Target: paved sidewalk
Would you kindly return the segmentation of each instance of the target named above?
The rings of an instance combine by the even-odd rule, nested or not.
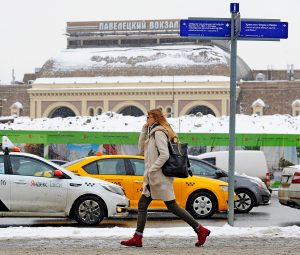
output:
[[[14,239],[4,240],[0,240],[0,255],[22,255],[26,254],[35,255],[98,255],[102,254],[117,255],[132,255],[136,254],[143,255],[165,255],[169,254],[180,255],[186,254],[225,255],[256,255],[260,254],[269,255],[298,255],[300,248],[300,238],[280,238],[275,236],[271,238],[234,238],[236,239],[213,237],[209,237],[204,247],[194,247],[195,238],[168,238],[168,237],[156,239],[152,238],[145,238],[142,248],[123,247],[119,244],[120,238],[104,238],[92,240],[79,238],[77,239],[46,239],[42,240],[32,239],[20,240]]]

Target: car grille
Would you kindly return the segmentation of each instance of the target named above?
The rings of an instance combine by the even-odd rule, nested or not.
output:
[[[262,197],[263,203],[268,203],[270,198],[269,196],[263,195]]]

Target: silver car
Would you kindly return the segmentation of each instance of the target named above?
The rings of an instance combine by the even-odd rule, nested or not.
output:
[[[254,207],[262,205],[268,205],[270,202],[271,194],[264,183],[260,179],[248,176],[240,175],[235,174],[234,179],[234,187],[237,198],[235,202],[235,208],[236,212],[242,213],[246,213],[250,211]],[[228,182],[228,173],[225,171],[203,160],[193,157],[189,157],[192,171],[194,175],[198,175],[211,178],[218,179],[223,181]]]
[[[278,196],[279,202],[283,205],[295,208],[300,209],[300,165],[296,165],[294,166],[290,166],[283,169],[282,174],[281,181],[281,185],[279,188],[278,192]]]

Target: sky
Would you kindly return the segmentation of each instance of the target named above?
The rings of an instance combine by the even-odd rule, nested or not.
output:
[[[66,22],[71,21],[131,20],[138,19],[185,19],[189,17],[230,18],[229,2],[238,2],[240,6],[241,18],[266,19],[279,19],[285,22],[289,22],[289,39],[278,42],[238,41],[238,55],[244,59],[252,69],[286,69],[288,65],[294,64],[294,69],[300,69],[299,44],[300,32],[299,34],[300,17],[299,13],[300,5],[300,0],[242,0],[238,1],[220,0],[150,0],[84,0],[25,0],[0,0],[1,7],[0,24],[0,84],[9,83],[12,79],[12,68],[14,71],[16,80],[22,80],[24,73],[33,73],[36,67],[41,67],[50,58],[57,55],[60,51],[66,48]]]
[[[30,238],[34,239],[63,238],[78,238],[111,237],[131,237],[135,230],[134,228],[122,228],[118,227],[108,228],[93,228],[92,232],[90,228],[60,227],[45,227],[41,228],[31,227],[10,227],[8,228],[3,228],[0,233],[0,239],[19,239]],[[282,227],[270,226],[272,227],[232,227],[226,224],[221,227],[215,227],[207,226],[211,231],[210,237],[220,237],[224,238],[245,237],[251,238],[256,237],[264,238],[279,237],[283,237],[287,238],[290,237],[299,238],[300,232],[300,227],[296,226]],[[191,227],[174,227],[172,228],[147,228],[142,236],[147,237],[194,237],[195,233]]]

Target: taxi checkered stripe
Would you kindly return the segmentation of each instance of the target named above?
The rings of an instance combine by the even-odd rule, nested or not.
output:
[[[91,183],[85,182],[86,186],[88,186],[92,187],[96,184],[95,183]]]
[[[193,182],[186,182],[186,185],[189,186],[194,186],[196,184]]]

